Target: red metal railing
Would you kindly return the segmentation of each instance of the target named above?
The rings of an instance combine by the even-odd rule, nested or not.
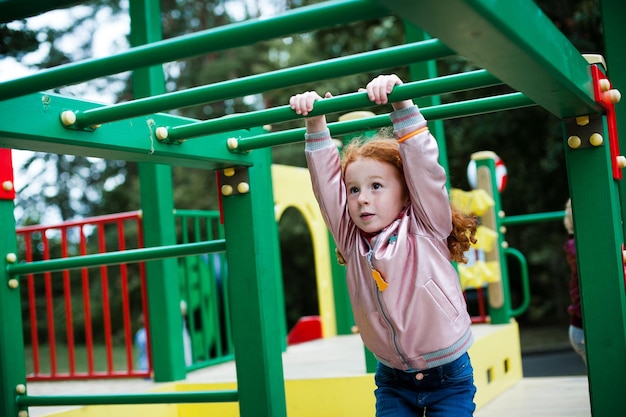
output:
[[[28,306],[24,320],[30,327],[30,340],[26,340],[26,345],[31,346],[32,354],[27,376],[29,381],[46,380],[135,377],[149,377],[151,364],[147,370],[136,369],[134,357],[132,316],[142,314],[145,319],[145,327],[149,330],[145,276],[145,264],[139,263],[134,266],[123,264],[116,266],[102,266],[96,269],[83,268],[79,271],[62,270],[59,277],[53,273],[31,274],[26,277],[27,287],[24,303]],[[99,216],[77,221],[70,221],[51,226],[29,226],[18,228],[17,233],[21,251],[21,258],[29,262],[111,251],[119,251],[143,247],[142,224],[139,211],[111,215]],[[104,363],[95,360],[95,345],[104,345]],[[49,352],[49,369],[43,369],[41,355],[46,347]],[[67,363],[61,366],[62,359],[57,352],[63,348],[67,348]],[[132,308],[131,295],[139,293],[140,307]],[[77,286],[77,280],[82,291],[81,297],[74,298],[72,292]],[[100,313],[94,311],[93,300],[101,300]],[[81,336],[77,337],[76,321],[83,322]],[[59,320],[58,306],[62,299],[63,321]],[[85,356],[85,360],[77,360],[78,350]],[[45,319],[40,319],[40,310],[45,311]],[[101,334],[94,333],[94,328],[103,329]],[[62,289],[57,287],[58,277],[62,283]],[[58,334],[63,332],[65,337],[59,341]],[[115,361],[121,355],[124,360]]]

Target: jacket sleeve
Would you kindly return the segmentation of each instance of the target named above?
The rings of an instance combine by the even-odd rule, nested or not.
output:
[[[452,219],[445,170],[438,162],[439,152],[436,140],[430,133],[427,127],[426,121],[416,106],[392,112],[390,116],[394,126],[394,135],[398,140],[404,168],[404,173],[411,199],[411,204],[419,227],[424,229],[420,232],[437,238],[447,238],[452,231]]]
[[[348,237],[351,231],[355,226],[351,223],[347,209],[346,200],[346,192],[341,173],[341,163],[339,153],[335,144],[331,139],[330,132],[328,130],[312,134],[306,134],[305,154],[311,178],[313,191],[325,222],[335,240],[336,245],[345,257],[348,253]]]

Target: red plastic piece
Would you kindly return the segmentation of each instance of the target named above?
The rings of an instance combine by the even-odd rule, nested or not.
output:
[[[15,200],[15,192],[12,159],[11,149],[4,148],[0,148],[0,200]],[[5,189],[4,183],[10,184],[10,189]]]
[[[288,335],[288,345],[292,345],[322,338],[322,325],[320,316],[303,316],[298,321]]]
[[[594,97],[597,103],[601,105],[606,112],[608,127],[610,151],[611,155],[613,176],[615,180],[622,180],[622,172],[617,163],[617,158],[620,154],[616,120],[614,108],[614,104],[610,100],[609,91],[603,92],[600,86],[600,81],[604,79],[609,83],[609,88],[613,87],[604,73],[595,65],[591,65],[591,73],[593,80]]]

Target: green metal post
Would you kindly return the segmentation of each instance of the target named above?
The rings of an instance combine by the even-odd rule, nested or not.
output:
[[[17,247],[15,227],[13,193],[3,191],[10,186],[13,191],[13,177],[10,151],[3,149],[0,155],[0,161],[2,165],[0,181],[4,189],[0,192],[0,254],[0,395],[0,415],[8,417],[16,417],[19,410],[15,401],[16,395],[25,392],[26,388],[26,371],[21,309],[19,280],[9,276],[6,270],[7,263],[16,262]]]
[[[159,382],[184,379],[186,375],[184,357],[182,317],[180,307],[181,298],[178,283],[178,269],[176,260],[170,258],[157,261],[146,263],[149,321],[156,325],[150,326],[150,334],[154,380]],[[176,244],[175,222],[174,215],[172,171],[171,166],[141,163],[139,167],[140,193],[144,227],[144,242],[146,247]],[[144,0],[130,2],[131,32],[131,44],[135,46],[160,41],[162,36],[160,23],[161,21],[159,0]],[[164,92],[164,77],[161,65],[135,70],[133,76],[133,90],[136,97],[143,97]]]
[[[626,372],[626,304],[622,247],[623,243],[622,222],[617,182],[613,179],[612,166],[605,115],[592,114],[588,124],[579,125],[573,118],[564,121],[565,151],[573,215],[586,350],[592,414],[596,417],[626,416],[626,403],[623,397],[623,377]],[[600,142],[591,139],[593,134],[600,134],[604,140]]]
[[[333,284],[333,294],[335,306],[335,311],[337,334],[343,335],[348,334],[352,334],[355,324],[352,312],[350,300],[347,286],[345,266],[339,264],[335,259],[335,251],[336,247],[334,239],[328,231],[329,248],[331,255],[331,272]]]
[[[270,168],[271,164],[270,149],[253,150],[254,167],[236,167],[234,171],[226,170],[220,176],[222,185],[224,222],[226,238],[233,343],[235,353],[241,417],[286,417],[286,409],[281,349],[286,333],[282,324],[284,321],[277,282],[281,275],[279,259],[277,228],[274,216]]]
[[[442,119],[429,121],[429,129],[437,141],[439,149],[439,162],[448,173],[448,160],[444,126]],[[432,60],[413,64],[409,66],[411,80],[415,81],[424,80],[437,79],[438,75],[436,62]],[[417,42],[431,40],[430,36],[421,29],[405,20],[404,24],[407,42]],[[433,95],[425,97],[420,97],[415,99],[415,103],[421,108],[441,105],[441,99],[439,95]],[[449,177],[447,185],[450,189]]]

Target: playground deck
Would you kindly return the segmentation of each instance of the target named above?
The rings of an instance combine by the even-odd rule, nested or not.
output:
[[[591,417],[589,401],[587,377],[546,377],[544,378],[524,378],[496,398],[483,406],[475,413],[475,417],[518,417],[531,415],[557,417]],[[361,376],[365,374],[365,362],[363,346],[358,335],[349,335],[318,340],[290,346],[283,355],[283,362],[285,379],[322,378]],[[29,383],[28,388],[29,395],[61,395],[107,393],[134,393],[151,391],[169,383],[155,383],[150,380],[122,379],[120,380],[86,381],[42,382]],[[188,374],[185,383],[208,383],[231,382],[236,380],[234,363],[230,362],[194,372]],[[31,407],[30,417],[39,417],[51,415],[71,407]]]

